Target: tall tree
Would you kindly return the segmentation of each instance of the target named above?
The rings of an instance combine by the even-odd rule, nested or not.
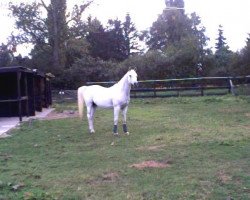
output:
[[[74,25],[78,23],[84,10],[90,5],[92,1],[90,1],[80,6],[75,6],[72,13],[66,14],[66,0],[51,0],[50,4],[46,5],[43,0],[39,0],[30,4],[26,3],[22,3],[18,5],[10,4],[9,10],[10,9],[16,21],[16,26],[20,32],[16,37],[17,42],[22,43],[31,43],[36,46],[40,53],[44,51],[47,55],[49,50],[52,55],[52,61],[54,68],[51,69],[55,73],[59,69],[63,69],[65,66],[65,56],[67,40],[72,39],[69,30],[69,25],[70,23]],[[43,15],[47,11],[47,16]]]
[[[131,55],[140,52],[138,41],[139,34],[138,34],[134,24],[130,17],[128,13],[124,22],[117,19],[108,21],[108,25],[105,29],[98,20],[90,18],[88,20],[88,25],[86,29],[88,30],[87,35],[87,39],[90,44],[90,51],[92,56],[96,58],[98,57],[104,60],[109,60],[122,61],[126,59]]]
[[[240,66],[237,67],[240,67],[238,74],[246,75],[250,75],[250,34],[249,34],[247,39],[246,42],[246,46],[242,49],[241,54],[241,61]]]
[[[150,50],[159,50],[168,57],[168,63],[164,66],[172,69],[171,70],[173,77],[185,77],[196,76],[197,72],[197,66],[200,68],[205,56],[208,50],[206,48],[208,38],[205,35],[205,28],[201,25],[201,21],[199,17],[194,12],[189,16],[185,14],[184,5],[184,0],[166,0],[166,7],[162,13],[154,23],[150,29],[147,40],[147,44]]]
[[[47,19],[49,38],[49,42],[52,48],[53,56],[53,64],[55,69],[65,68],[65,54],[66,50],[65,46],[65,42],[68,38],[68,28],[66,22],[66,0],[51,0],[51,4],[47,7],[43,1],[44,0],[41,0],[43,4],[47,11]]]
[[[215,59],[216,63],[215,64],[215,68],[212,75],[223,76],[227,76],[231,74],[231,69],[230,64],[231,66],[231,60],[233,56],[233,52],[229,50],[229,47],[226,42],[226,38],[224,36],[223,26],[221,25],[219,25],[218,31],[218,35],[217,42],[215,45],[215,50],[216,48],[215,55]]]
[[[223,34],[224,34],[223,26],[221,25],[219,25],[218,32],[218,36],[217,40],[216,38],[217,42],[215,45],[216,51],[224,50],[230,48],[227,46],[226,39]]]
[[[109,26],[108,27],[107,32],[109,39],[110,45],[109,43],[110,49],[110,54],[111,58],[113,58],[118,61],[122,61],[126,59],[128,56],[126,50],[126,43],[125,38],[123,32],[123,28],[122,23],[121,21],[117,19],[113,20],[110,19],[108,22]]]
[[[149,49],[164,49],[167,45],[175,43],[180,41],[183,37],[187,36],[188,32],[189,30],[190,32],[190,23],[188,22],[188,18],[183,9],[176,9],[179,8],[183,8],[184,6],[184,1],[182,0],[166,0],[166,9],[163,10],[163,12],[153,24],[151,28],[150,27],[149,36],[147,42]]]
[[[43,7],[41,3],[33,2],[31,4],[19,3],[21,4],[17,5],[10,3],[9,5],[9,9],[12,13],[12,15],[15,19],[15,23],[16,27],[19,31],[19,34],[15,36],[15,38],[18,44],[26,43],[37,44],[45,43],[48,38],[48,30],[46,18],[42,16],[42,10],[41,8]]]
[[[139,44],[138,45],[139,40],[139,36],[138,31],[137,31],[134,23],[133,23],[129,14],[127,14],[123,23],[123,27],[125,42],[125,46],[126,56],[127,58],[131,55],[140,53],[141,51]]]
[[[182,12],[184,11],[180,8],[184,8],[184,0],[165,0],[166,7],[169,8],[177,8],[182,10]]]
[[[89,47],[90,55],[95,58],[100,58],[104,60],[108,60],[111,59],[111,48],[110,46],[112,45],[110,40],[109,35],[99,20],[90,18],[89,16],[87,23],[86,31],[86,38],[89,44],[90,44]]]
[[[10,66],[14,59],[14,57],[13,53],[8,47],[8,45],[2,44],[0,46],[0,67],[3,67]]]

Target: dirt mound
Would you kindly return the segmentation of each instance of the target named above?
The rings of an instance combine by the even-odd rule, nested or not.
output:
[[[166,168],[170,166],[170,164],[166,162],[161,162],[150,160],[148,161],[144,161],[140,163],[130,165],[130,167],[136,168],[137,169],[152,168]]]
[[[109,172],[104,174],[100,176],[99,176],[96,178],[87,180],[86,183],[90,185],[94,185],[94,186],[107,183],[112,183],[116,182],[119,178],[119,174],[116,172]]]
[[[46,120],[58,119],[71,118],[78,117],[78,112],[70,110],[65,110],[62,112],[58,112],[54,111],[47,115],[45,119]]]
[[[155,145],[153,146],[144,146],[136,148],[136,150],[143,151],[160,151],[167,145]]]
[[[218,179],[221,183],[225,184],[231,181],[232,179],[232,177],[223,170],[222,170],[218,172],[217,175]]]

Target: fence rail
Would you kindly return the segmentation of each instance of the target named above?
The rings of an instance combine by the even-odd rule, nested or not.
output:
[[[133,87],[131,90],[131,97],[137,98],[158,97],[184,96],[193,96],[216,95],[222,95],[226,94],[231,93],[235,94],[235,89],[240,85],[246,84],[250,84],[250,76],[239,76],[237,77],[206,77],[190,78],[174,79],[154,80],[150,80],[138,81],[138,87]],[[108,87],[112,85],[117,82],[112,81],[110,82],[88,82],[87,85],[94,85],[96,84]]]
[[[230,93],[234,95],[242,94],[245,95],[250,95],[250,76],[240,76],[236,77],[203,77],[195,78],[175,79],[155,80],[151,80],[139,81],[138,87],[132,87],[131,92],[131,98],[149,98],[162,97],[185,96],[193,96],[216,95],[224,95]],[[53,101],[75,101],[77,98],[77,90],[66,90],[62,91],[56,90],[52,90]],[[102,86],[109,87],[117,82],[111,81],[109,82],[88,82],[87,85],[93,85],[97,84]]]

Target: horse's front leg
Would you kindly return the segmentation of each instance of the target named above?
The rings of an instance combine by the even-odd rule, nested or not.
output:
[[[89,105],[88,107],[87,105],[87,115],[89,126],[89,130],[91,134],[94,133],[95,133],[94,127],[93,124],[94,115],[95,111],[95,107],[93,105]]]
[[[119,114],[120,108],[121,107],[118,106],[114,107],[114,122],[113,133],[114,135],[118,135],[118,124]]]
[[[123,132],[128,135],[129,135],[128,128],[127,130],[127,125],[126,120],[127,122],[126,118],[128,107],[127,105],[126,108],[125,106],[122,110],[123,120]]]

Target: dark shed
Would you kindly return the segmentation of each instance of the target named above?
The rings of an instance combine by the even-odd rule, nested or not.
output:
[[[42,108],[48,108],[52,103],[51,93],[50,80],[44,73],[34,70],[19,66],[13,67],[0,67],[0,117],[7,117],[18,116],[21,122],[22,120],[22,116],[34,116],[36,111],[42,111]]]

